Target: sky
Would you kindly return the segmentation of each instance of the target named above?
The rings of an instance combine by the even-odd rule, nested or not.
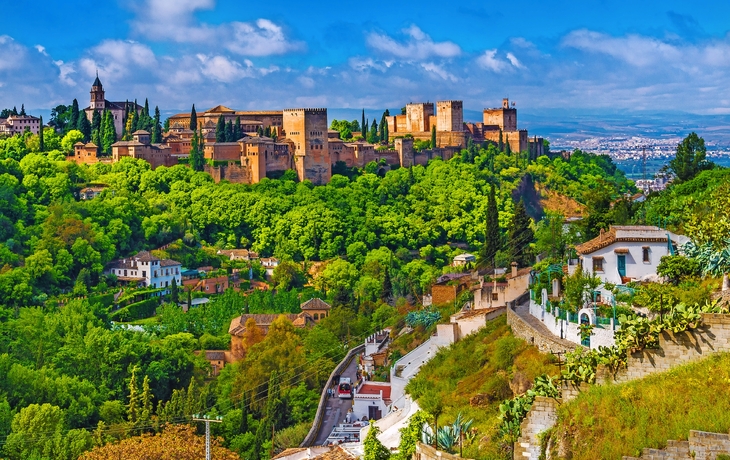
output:
[[[110,101],[146,99],[166,113],[224,105],[239,110],[268,110],[299,107],[358,108],[378,109],[400,107],[411,101],[463,100],[469,112],[500,105],[505,96],[525,110],[672,111],[709,115],[730,113],[730,1],[559,1],[529,0],[464,2],[434,1],[347,2],[301,1],[254,2],[237,0],[69,0],[61,2],[19,0],[4,3],[0,23],[0,107],[21,106],[43,112],[77,98],[82,107],[88,106],[90,86],[97,71]]]

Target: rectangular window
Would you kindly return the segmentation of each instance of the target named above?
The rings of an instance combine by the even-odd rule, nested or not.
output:
[[[650,248],[648,247],[644,247],[642,248],[643,258],[643,262],[646,263],[650,263]]]
[[[493,301],[497,301],[498,299],[498,294],[497,292],[493,292],[492,295],[492,299]]]
[[[591,260],[593,260],[593,272],[604,272],[604,259],[601,257],[595,257]]]
[[[142,277],[146,278],[146,271],[142,271]]]

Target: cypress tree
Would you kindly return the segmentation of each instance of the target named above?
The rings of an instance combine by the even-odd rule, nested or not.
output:
[[[179,301],[179,291],[176,280],[173,276],[173,278],[171,284],[170,294],[172,303],[177,304]]]
[[[132,423],[136,423],[138,418],[140,409],[139,392],[137,382],[137,368],[135,367],[132,371],[128,387],[129,393],[129,403],[127,407],[127,417],[128,421]]]
[[[485,241],[481,256],[481,261],[480,265],[485,266],[492,264],[497,253],[501,248],[501,235],[499,225],[499,218],[496,200],[495,185],[491,183],[490,191],[488,197],[486,216],[485,237]]]
[[[137,131],[137,130],[141,129],[139,126],[139,121],[140,115],[136,108],[137,104],[135,100],[134,106],[132,110],[132,117],[131,128],[129,133],[130,135]]]
[[[163,124],[163,130],[164,132],[168,132],[170,128],[170,121],[169,117],[167,118],[166,118]]]
[[[248,430],[248,404],[247,395],[245,390],[242,395],[241,406],[242,415],[240,428],[239,430],[240,434],[245,434]]]
[[[24,108],[24,104],[21,105],[21,110],[19,115],[22,116],[26,116],[26,113]]]
[[[234,137],[233,141],[237,141],[243,138],[243,133],[242,129],[240,116],[235,119],[237,120],[236,121],[234,127]]]
[[[190,116],[190,124],[189,129],[196,131],[197,129],[197,114],[195,109],[195,105],[193,103]]]
[[[431,147],[432,149],[436,148],[437,137],[436,136],[436,126],[434,125],[431,130]]]
[[[18,115],[18,112],[16,107],[14,106],[12,110],[12,114],[16,116]]]
[[[94,110],[92,117],[91,128],[91,139],[93,143],[99,147],[101,146],[101,133],[102,119],[101,114],[98,110]]]
[[[161,143],[162,139],[162,130],[160,116],[160,112],[158,106],[155,106],[154,119],[151,141],[153,144],[157,144]]]
[[[534,234],[530,226],[530,219],[527,214],[525,205],[522,199],[516,204],[510,230],[508,245],[510,256],[512,261],[517,262],[519,267],[524,267],[532,265],[533,260],[530,245],[534,239]]]
[[[226,142],[233,142],[234,140],[234,130],[232,121],[229,120],[225,125],[225,134]]]
[[[111,153],[111,145],[116,142],[116,130],[114,124],[114,120],[112,114],[107,110],[105,110],[104,113],[101,130],[100,139],[102,143],[102,152],[107,154]]]
[[[39,120],[39,126],[40,124],[39,133],[39,151],[42,152],[45,150],[44,143],[43,121],[42,115]]]
[[[271,127],[269,126],[267,126],[264,132],[264,136],[267,137],[271,137]]]
[[[367,137],[368,142],[372,143],[374,144],[379,142],[378,129],[377,123],[374,119],[371,125],[369,133]]]
[[[366,137],[367,125],[368,127],[367,122],[365,118],[365,116],[364,107],[362,111],[361,127],[360,132],[361,130],[361,135],[364,137]]]
[[[150,386],[150,382],[149,378],[146,374],[143,380],[143,387],[141,396],[140,401],[140,421],[145,424],[149,422],[151,418],[153,411],[152,406],[153,398]]]
[[[146,97],[143,110],[143,114],[145,117],[149,117],[149,107],[148,100]]]
[[[80,112],[77,120],[76,125],[77,129],[84,135],[84,142],[88,142],[91,137],[91,125],[87,117],[85,112]]]
[[[216,142],[225,142],[225,121],[223,115],[220,115],[216,126]]]
[[[499,135],[498,149],[500,152],[504,152],[503,131],[500,128]]]
[[[72,105],[71,114],[68,130],[78,129],[79,111],[79,107],[77,99],[73,99]]]
[[[189,156],[189,163],[191,168],[195,171],[203,171],[204,167],[204,155],[202,149],[200,137],[198,131],[194,131],[191,143],[191,148]],[[190,304],[190,297],[188,300]]]
[[[508,135],[505,135],[504,151],[506,155],[511,155],[511,149]]]

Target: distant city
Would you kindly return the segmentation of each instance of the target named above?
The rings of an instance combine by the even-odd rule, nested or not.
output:
[[[629,178],[635,180],[645,178],[650,179],[675,156],[677,144],[682,141],[682,137],[671,137],[653,138],[637,136],[625,137],[618,136],[604,137],[592,137],[578,139],[569,135],[551,139],[551,151],[579,149],[599,154],[607,154],[613,159]],[[712,141],[706,141],[708,160],[723,166],[730,166],[730,146],[722,146]]]

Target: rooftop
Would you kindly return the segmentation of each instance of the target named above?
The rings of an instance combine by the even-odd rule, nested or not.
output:
[[[301,310],[330,310],[331,306],[320,298],[314,298],[305,302],[300,305]]]
[[[596,237],[582,244],[576,246],[576,251],[580,254],[589,254],[609,246],[617,242],[661,242],[666,243],[670,237],[673,242],[679,244],[685,242],[687,238],[656,226],[644,226],[636,225],[634,226],[611,226],[608,231],[603,232]]]

